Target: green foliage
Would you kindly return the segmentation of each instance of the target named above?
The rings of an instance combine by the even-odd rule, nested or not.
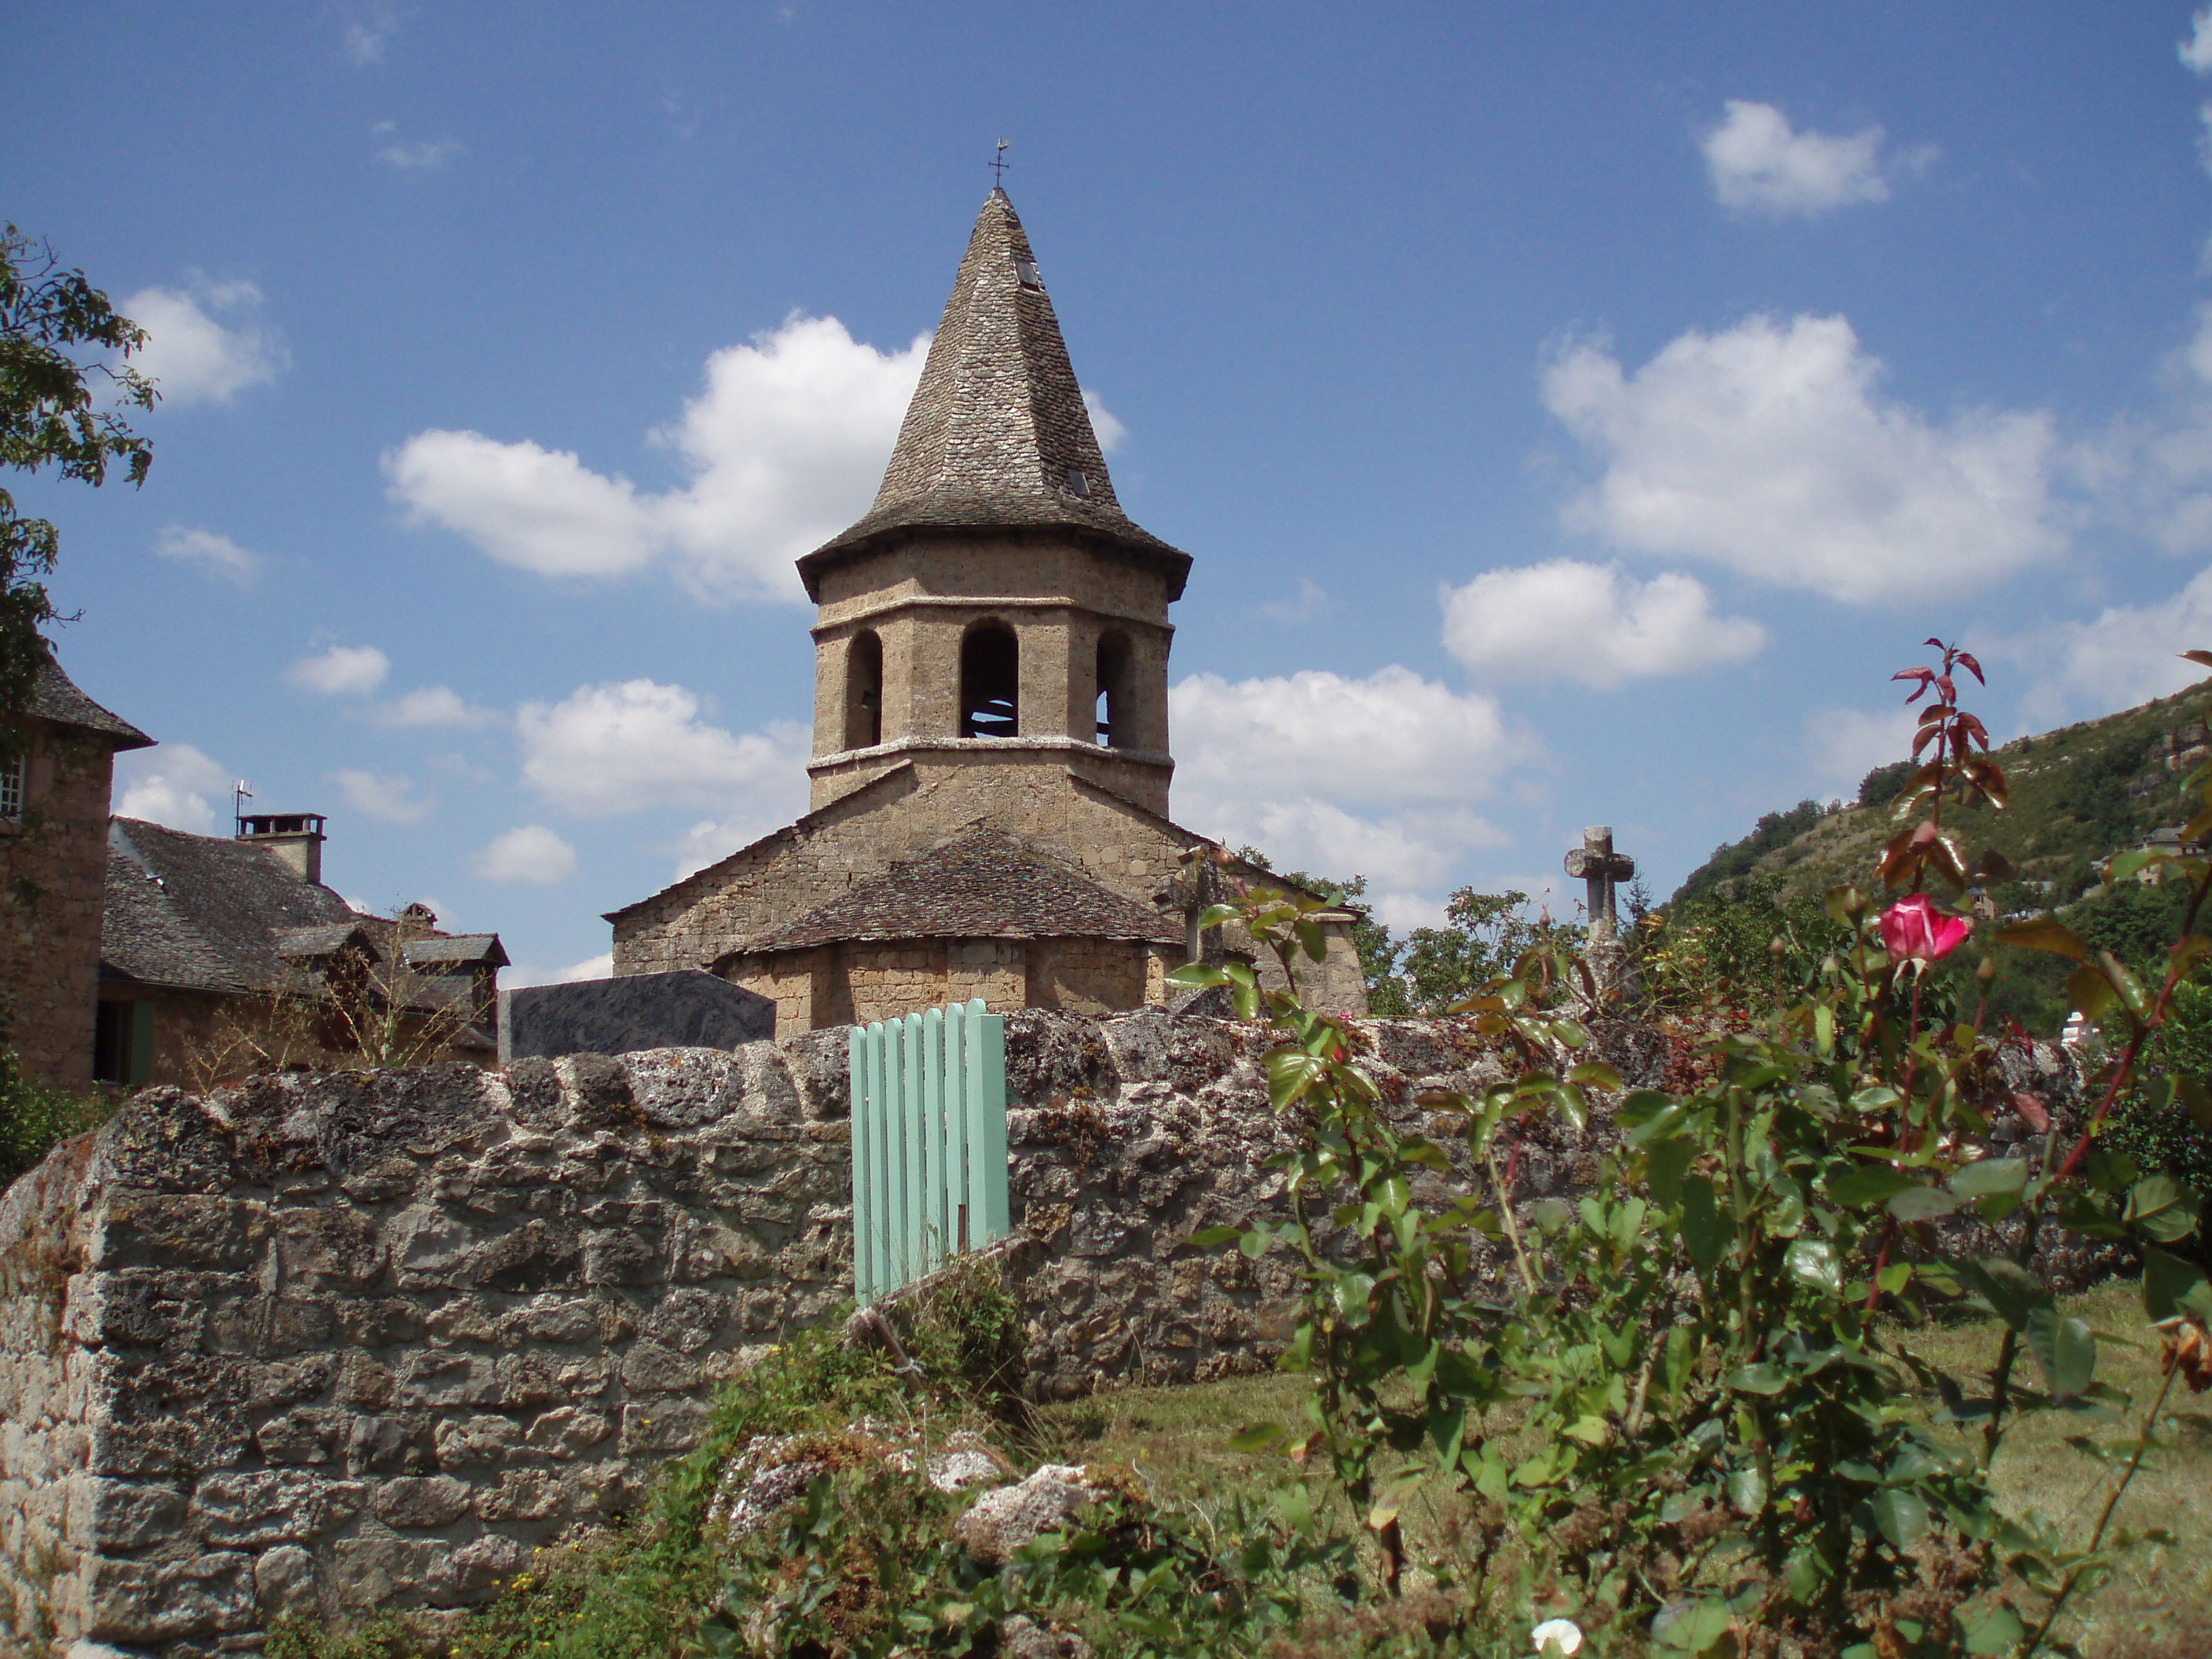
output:
[[[1405,987],[1396,970],[1402,947],[1388,926],[1376,920],[1362,902],[1369,884],[1364,874],[1341,879],[1301,871],[1285,873],[1283,881],[1304,888],[1334,904],[1354,906],[1359,915],[1352,927],[1352,941],[1362,967],[1370,1013],[1377,1017],[1396,1017],[1413,1012],[1407,1003]],[[1237,858],[1260,870],[1273,872],[1272,860],[1261,850],[1249,845],[1238,848]]]
[[[1811,985],[1823,960],[1846,941],[1849,934],[1829,915],[1823,900],[1808,896],[1787,896],[1779,877],[1754,874],[1741,879],[1733,899],[1711,893],[1677,899],[1643,917],[1631,939],[1647,1004],[1654,1012],[1678,1015],[1722,1009],[1767,1015]]]
[[[24,1077],[19,1059],[12,1048],[0,1043],[0,1188],[38,1165],[59,1141],[100,1126],[115,1109],[112,1102],[100,1097],[79,1096],[38,1085]]]
[[[120,465],[133,485],[143,483],[151,462],[150,446],[131,432],[118,408],[151,409],[158,393],[134,368],[80,361],[74,352],[85,347],[128,356],[144,344],[146,336],[78,270],[63,270],[52,248],[9,225],[0,234],[0,466],[35,474],[51,466],[63,477],[100,485],[111,465]],[[26,708],[47,653],[39,629],[57,617],[41,578],[53,569],[59,538],[51,521],[21,517],[9,490],[0,487],[0,722]],[[110,380],[113,408],[96,409],[88,380],[97,374]]]
[[[1578,924],[1554,922],[1547,913],[1532,919],[1528,914],[1528,895],[1517,890],[1488,894],[1463,887],[1449,896],[1444,927],[1413,929],[1408,939],[1401,970],[1412,1008],[1425,1013],[1440,1012],[1510,969],[1511,965],[1530,950],[1571,951],[1578,948],[1586,931]]]
[[[1245,963],[1190,966],[1177,982],[1228,986],[1246,1018],[1266,1014],[1278,1041],[1265,1059],[1272,1099],[1302,1125],[1299,1149],[1282,1158],[1291,1218],[1206,1231],[1191,1243],[1285,1258],[1304,1288],[1286,1364],[1315,1375],[1311,1420],[1239,1437],[1326,1461],[1373,1536],[1382,1589],[1395,1592],[1407,1565],[1398,1516],[1417,1491],[1471,1491],[1509,1518],[1528,1566],[1511,1591],[1520,1615],[1563,1604],[1608,1648],[1645,1634],[1666,1651],[1735,1654],[1744,1632],[1815,1641],[1849,1659],[2040,1651],[2069,1599],[2093,1588],[2130,1540],[2109,1525],[2121,1491],[2155,1445],[2177,1363],[2129,1438],[2081,1443],[2122,1475],[2085,1541],[1997,1508],[1990,1474],[2011,1426],[2030,1410],[2112,1415],[2129,1402],[2097,1378],[2098,1338],[2033,1272],[2039,1230],[2054,1225],[2131,1242],[2146,1253],[2145,1310],[2173,1352],[2203,1351],[2212,1282],[2172,1249],[2197,1233],[2198,1204],[2181,1183],[2091,1149],[2112,1096],[2075,1142],[2045,1133],[2029,1158],[1990,1145],[1980,1109],[1995,1054],[1927,982],[1928,962],[1865,895],[1837,888],[1802,942],[1767,951],[1778,975],[1763,1027],[1713,1025],[1702,1087],[1620,1095],[1612,1115],[1619,1137],[1579,1204],[1516,1191],[1521,1151],[1550,1122],[1583,1132],[1610,1068],[1575,1058],[1584,1040],[1560,1003],[1578,976],[1556,951],[1533,950],[1458,1005],[1510,1059],[1505,1075],[1471,1097],[1423,1097],[1430,1115],[1457,1115],[1479,1189],[1421,1196],[1428,1171],[1454,1167],[1443,1146],[1393,1127],[1357,1056],[1357,1033],[1299,1001],[1296,963],[1317,956],[1297,902],[1268,892],[1215,911],[1278,953],[1291,989],[1264,991]],[[1957,705],[1954,670],[1979,666],[1948,647],[1942,668],[1907,671],[1930,700],[1902,801],[1931,815],[1890,838],[1883,871],[1917,895],[1930,876],[1960,885],[2001,864],[1965,859],[1940,823],[1952,793],[1996,806],[2007,790],[1978,721]],[[2170,860],[2192,893],[2160,991],[2054,922],[2020,931],[2014,942],[2074,959],[2070,992],[2127,1049],[2110,1086],[2122,1088],[2182,975],[2212,948],[2191,933],[2212,863]],[[1962,1305],[2002,1320],[2007,1334],[1986,1376],[1947,1376],[1912,1352],[1912,1328]],[[1952,1255],[1931,1223],[1956,1213],[2019,1223],[2009,1254]],[[1490,1432],[1496,1407],[1524,1402],[1514,1455]],[[2173,1081],[2166,1096],[2212,1124],[2212,1094]],[[1707,912],[1707,963],[1743,947]],[[1801,982],[1778,978],[1794,953]]]
[[[1731,883],[1752,873],[1763,855],[1791,842],[1822,820],[1827,811],[1820,803],[1808,798],[1786,811],[1765,813],[1757,820],[1753,833],[1741,842],[1717,849],[1711,860],[1686,879],[1676,895],[1677,900],[1723,896]]]

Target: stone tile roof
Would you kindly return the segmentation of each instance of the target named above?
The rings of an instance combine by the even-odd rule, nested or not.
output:
[[[150,822],[111,818],[101,957],[101,976],[227,994],[313,988],[302,975],[356,938],[367,942],[381,962],[390,960],[396,929],[391,921],[356,912],[336,891],[307,881],[263,844],[179,831]],[[402,947],[410,963],[428,969],[407,987],[410,1006],[456,1006],[473,993],[473,975],[450,970],[477,965],[504,966],[507,961],[496,934],[414,938]]]
[[[1181,920],[1144,907],[1100,885],[1072,865],[994,825],[979,822],[921,857],[896,866],[787,925],[745,943],[742,954],[809,948],[830,943],[945,938],[1089,938],[1182,943]]]
[[[1170,579],[1170,599],[1180,596],[1191,557],[1134,525],[1118,501],[1028,240],[1007,197],[995,189],[982,207],[874,505],[862,520],[798,563],[811,597],[818,599],[818,577],[830,566],[894,532],[924,530],[1038,527],[1087,532],[1164,569]]]
[[[89,698],[74,684],[58,665],[49,656],[33,688],[28,712],[42,719],[108,737],[117,750],[150,747],[156,741]]]

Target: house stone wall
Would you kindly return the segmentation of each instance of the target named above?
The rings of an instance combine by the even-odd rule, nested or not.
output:
[[[26,815],[19,821],[0,823],[0,1024],[32,1079],[68,1090],[89,1090],[107,852],[106,834],[112,767],[112,745],[43,720],[30,722]]]
[[[850,1187],[844,1031],[830,1031],[727,1052],[686,1048],[476,1069],[265,1077],[204,1097],[148,1090],[100,1132],[61,1147],[0,1203],[0,1627],[30,1655],[87,1644],[173,1659],[252,1650],[271,1617],[293,1609],[341,1619],[392,1608],[434,1625],[489,1597],[542,1540],[635,1508],[663,1460],[696,1444],[711,1398],[750,1350],[827,1315],[849,1294]],[[1154,1010],[1108,1021],[1034,1011],[1007,1017],[1015,1288],[1026,1308],[1034,1388],[1069,1396],[1116,1379],[1190,1380],[1266,1364],[1286,1333],[1292,1287],[1281,1267],[1183,1249],[1194,1229],[1281,1208],[1280,1176],[1266,1167],[1291,1133],[1267,1104],[1256,1030]],[[1456,1028],[1380,1023],[1375,1066],[1395,1109],[1415,1115],[1420,1086],[1481,1075],[1481,1043]]]

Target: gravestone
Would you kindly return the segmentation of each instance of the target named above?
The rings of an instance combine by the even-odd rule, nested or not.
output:
[[[772,1000],[704,970],[692,969],[501,991],[499,1061],[580,1054],[617,1054],[663,1047],[702,1047],[726,1049],[775,1036],[775,1006]]]

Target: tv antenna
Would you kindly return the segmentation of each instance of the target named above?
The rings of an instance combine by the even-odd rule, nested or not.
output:
[[[244,803],[255,798],[246,780],[240,779],[234,781],[234,814],[237,833],[243,836],[245,830]]]
[[[1002,137],[997,142],[995,156],[990,165],[994,173],[994,189],[1003,191],[1003,173],[1011,164],[1004,158],[1010,146],[1009,142]]]

